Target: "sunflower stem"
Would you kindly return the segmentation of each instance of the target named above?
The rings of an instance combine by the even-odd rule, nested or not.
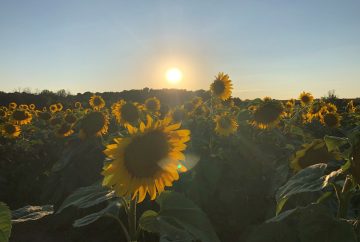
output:
[[[130,237],[130,241],[133,242],[137,242],[137,238],[136,219],[136,204],[137,198],[136,196],[134,200],[133,198],[130,202],[128,216],[129,231]]]

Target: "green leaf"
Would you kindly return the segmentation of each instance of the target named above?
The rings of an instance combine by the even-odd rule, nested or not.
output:
[[[54,213],[54,210],[52,205],[37,206],[32,206],[28,205],[28,206],[23,207],[16,210],[12,211],[12,222],[15,223],[27,222],[28,221],[37,220]]]
[[[323,183],[325,178],[324,174],[327,167],[327,165],[323,163],[319,163],[321,164],[316,164],[308,167],[302,170],[295,175],[289,179],[287,183],[281,187],[279,189],[276,194],[277,207],[276,211],[277,215],[282,209],[288,199],[293,195],[308,192],[312,192],[321,191],[323,187]]]
[[[80,227],[85,226],[92,223],[96,221],[100,218],[106,216],[113,216],[118,217],[119,212],[122,205],[119,201],[111,201],[106,208],[103,209],[95,213],[90,214],[82,218],[75,220],[73,224],[74,227]]]
[[[98,204],[111,199],[115,197],[115,196],[114,192],[109,190],[106,188],[102,186],[100,182],[99,182],[89,186],[80,188],[73,193],[68,197],[65,200],[56,213],[60,213],[63,210],[68,207],[73,206],[80,208],[87,208]]]
[[[158,213],[152,210],[146,210],[141,216],[139,220],[139,224],[140,228],[148,232],[156,233],[160,233],[159,223],[158,223],[157,219],[159,215]]]
[[[269,241],[284,242],[294,241],[299,242],[357,242],[356,236],[351,224],[350,224],[344,220],[338,219],[333,216],[331,211],[323,205],[319,204],[313,204],[303,208],[301,207],[286,211],[275,217],[267,221],[262,225],[254,227],[250,233],[246,241],[249,242],[267,242]]]
[[[160,210],[158,214],[153,211],[147,211],[141,218],[140,226],[148,231],[160,233],[161,241],[175,239],[178,241],[187,241],[200,240],[203,242],[213,242],[220,241],[213,229],[213,228],[205,213],[192,202],[179,193],[173,192],[162,192],[156,201],[160,206]]]
[[[324,138],[324,140],[326,144],[327,148],[329,152],[336,151],[340,150],[340,147],[346,144],[349,144],[349,139],[345,137],[341,137],[331,136],[326,135]]]
[[[11,232],[12,227],[11,220],[11,212],[7,206],[7,205],[1,202],[0,203],[0,242],[8,242]]]

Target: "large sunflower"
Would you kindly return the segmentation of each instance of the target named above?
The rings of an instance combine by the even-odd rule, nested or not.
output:
[[[290,166],[294,171],[298,171],[312,165],[319,163],[327,163],[332,160],[338,160],[341,158],[339,154],[335,152],[329,152],[323,139],[316,139],[311,143],[303,145],[303,148],[297,151],[294,158],[292,160],[290,164]]]
[[[109,123],[109,119],[107,115],[102,112],[98,111],[93,111],[88,113],[87,113],[83,119],[81,121],[80,128],[80,132],[79,137],[84,138],[95,136],[99,136],[107,133]]]
[[[307,93],[303,91],[300,95],[299,100],[300,98],[301,105],[304,106],[308,105],[312,103],[314,98],[313,97],[311,93],[307,92]]]
[[[190,130],[179,130],[180,124],[174,124],[170,125],[171,118],[158,121],[153,121],[149,116],[146,126],[142,121],[138,129],[128,124],[127,128],[131,136],[127,138],[115,138],[115,144],[110,144],[104,152],[109,158],[113,160],[110,164],[106,165],[102,173],[104,176],[103,185],[113,188],[118,196],[126,196],[131,195],[133,200],[137,197],[138,204],[143,201],[148,192],[152,200],[164,190],[165,186],[172,186],[172,183],[179,178],[178,170],[184,171],[187,169],[181,165],[180,161],[185,159],[183,152],[186,147],[186,142],[190,140]]]
[[[210,87],[210,89],[213,95],[220,98],[223,101],[228,99],[229,98],[230,98],[232,91],[232,84],[230,79],[228,75],[222,72],[215,76],[215,80],[213,82]]]
[[[146,99],[145,104],[145,109],[151,113],[155,113],[159,111],[160,109],[160,100],[158,98],[154,97],[152,98],[150,98]]]
[[[281,119],[282,116],[284,111],[284,108],[281,102],[276,100],[268,100],[270,101],[265,101],[259,104],[256,108],[253,114],[253,116],[252,125],[257,127],[261,129],[265,129],[273,127],[277,125]]]
[[[215,131],[218,135],[223,136],[229,136],[229,135],[234,133],[237,131],[238,125],[235,118],[233,117],[228,113],[224,113],[224,114],[215,116],[215,122],[216,126],[215,127]]]
[[[1,132],[4,137],[11,138],[15,138],[19,136],[21,132],[20,126],[9,123],[7,123],[3,125],[1,129]]]
[[[132,124],[136,124],[140,119],[141,110],[140,109],[137,103],[129,102],[124,101],[123,99],[112,105],[112,113],[115,117],[117,122],[122,125]]]
[[[102,97],[97,95],[94,95],[90,98],[89,102],[90,106],[95,110],[99,110],[103,108],[105,106],[105,102],[103,98]]]
[[[32,114],[25,110],[17,109],[12,112],[12,116],[11,117],[15,124],[20,125],[29,124],[31,122],[32,118]]]

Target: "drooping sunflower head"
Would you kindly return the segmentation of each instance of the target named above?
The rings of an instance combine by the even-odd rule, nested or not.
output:
[[[123,99],[112,105],[112,113],[115,117],[117,122],[122,125],[133,124],[137,123],[140,119],[141,111],[137,103],[129,102],[124,101]]]
[[[59,107],[55,104],[51,104],[53,105],[50,105],[49,109],[51,113],[55,113],[55,112],[59,111],[58,108]]]
[[[228,75],[223,73],[224,72],[220,72],[216,77],[215,75],[215,79],[211,85],[210,88],[212,94],[217,97],[224,101],[225,100],[226,100],[231,97],[232,89],[233,89],[231,81]]]
[[[13,110],[16,109],[17,105],[15,102],[11,102],[10,104],[9,102],[9,109]]]
[[[32,114],[29,112],[25,110],[19,109],[17,109],[13,111],[11,117],[15,124],[20,125],[29,124],[31,122],[32,118]]]
[[[155,113],[159,111],[160,109],[160,100],[158,98],[154,97],[152,98],[148,98],[145,102],[145,109],[151,113]]]
[[[63,123],[55,132],[56,136],[62,138],[67,137],[74,133],[74,130],[72,129],[72,125],[67,123]]]
[[[170,125],[170,119],[168,118],[154,122],[149,116],[147,124],[141,123],[139,129],[129,125],[127,127],[130,137],[126,138],[115,138],[115,144],[110,144],[104,152],[112,161],[110,164],[106,165],[102,173],[104,176],[103,185],[113,188],[118,196],[132,196],[132,199],[137,199],[138,203],[142,202],[148,193],[152,200],[163,191],[166,186],[172,186],[172,183],[179,178],[178,170],[185,171],[186,169],[181,163],[185,158],[183,152],[186,148],[186,144],[190,139],[190,130],[179,130],[181,124],[174,124]]]
[[[21,132],[20,126],[10,123],[5,123],[5,124],[1,126],[1,132],[4,137],[9,138],[15,138],[19,136]]]
[[[313,97],[311,93],[307,92],[305,92],[303,91],[300,95],[299,100],[300,98],[301,105],[304,106],[308,105],[312,103],[314,98]]]
[[[309,166],[320,163],[327,163],[333,160],[338,160],[342,157],[336,152],[329,152],[323,139],[316,139],[311,142],[311,143],[303,145],[303,148],[297,151],[294,158],[291,160],[290,167],[296,172]]]
[[[100,96],[96,95],[94,95],[90,98],[89,102],[90,106],[95,110],[99,110],[103,108],[104,106],[105,108],[105,103],[104,99]]]
[[[320,122],[325,126],[332,128],[338,127],[340,126],[340,122],[341,118],[339,114],[335,112],[328,112],[326,113],[320,117]]]
[[[76,123],[77,119],[77,117],[71,112],[70,112],[66,114],[64,118],[64,119],[68,124],[72,124]]]
[[[81,121],[80,126],[80,135],[79,133],[80,138],[86,138],[90,137],[99,136],[107,133],[109,123],[109,119],[107,115],[105,113],[98,111],[93,111],[86,114]]]
[[[284,108],[281,102],[276,100],[272,100],[268,101],[265,101],[259,104],[256,108],[253,114],[253,116],[252,125],[261,129],[265,129],[273,127],[277,125],[281,119],[284,111]]]
[[[228,113],[225,113],[221,115],[216,115],[214,120],[216,125],[215,127],[215,131],[218,135],[223,136],[229,136],[229,135],[234,133],[237,131],[238,125],[235,118]]]
[[[52,117],[51,113],[47,112],[48,111],[44,111],[42,112],[38,112],[38,117],[43,120],[47,121],[51,119]]]

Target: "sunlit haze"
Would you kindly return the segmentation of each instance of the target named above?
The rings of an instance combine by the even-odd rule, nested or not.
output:
[[[0,0],[0,90],[9,92],[17,88],[44,89],[54,90],[65,89],[73,93],[89,91],[121,91],[125,89],[160,88],[177,88],[193,90],[202,89],[208,90],[211,82],[218,72],[228,73],[234,85],[233,95],[244,99],[268,96],[281,99],[295,97],[303,90],[311,92],[317,97],[325,95],[328,90],[334,89],[339,97],[358,97],[360,88],[360,1],[354,0],[345,1],[331,0],[312,1],[264,0],[231,1],[209,0],[204,1],[152,0],[118,1],[72,0],[54,1],[42,0],[30,1],[26,0],[8,1]],[[167,71],[173,67],[181,71],[169,78]]]

